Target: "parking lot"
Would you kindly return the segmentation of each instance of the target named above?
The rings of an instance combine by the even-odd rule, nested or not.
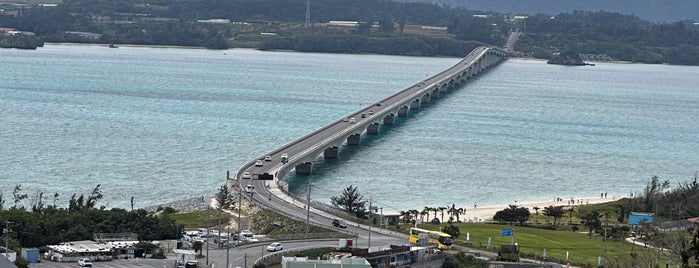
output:
[[[161,260],[149,259],[131,259],[129,260],[118,260],[103,262],[93,262],[93,267],[96,268],[176,268],[174,259],[165,259]],[[76,262],[57,262],[45,261],[40,263],[34,263],[30,264],[29,268],[79,268]]]

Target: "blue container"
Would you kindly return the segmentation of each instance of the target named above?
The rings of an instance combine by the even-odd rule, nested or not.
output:
[[[40,254],[39,249],[35,248],[22,248],[21,251],[21,256],[26,259],[29,263],[39,263],[39,259]]]

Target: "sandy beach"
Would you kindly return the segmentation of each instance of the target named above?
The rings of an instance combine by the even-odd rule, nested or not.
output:
[[[532,218],[535,213],[534,207],[539,207],[539,214],[542,214],[542,208],[549,206],[564,206],[594,204],[610,202],[615,201],[621,198],[617,196],[613,197],[609,196],[607,197],[587,197],[571,199],[561,199],[559,202],[554,200],[537,202],[521,203],[513,203],[510,205],[516,205],[522,207],[528,208],[532,215]],[[466,212],[463,221],[472,222],[476,222],[491,221],[496,212],[507,208],[510,204],[506,205],[484,206],[483,207],[479,206],[466,208]]]

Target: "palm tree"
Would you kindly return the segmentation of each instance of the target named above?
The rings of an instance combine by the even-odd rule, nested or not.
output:
[[[441,221],[439,222],[444,222],[444,211],[448,208],[446,207],[438,207],[437,210],[439,210],[441,213]]]
[[[534,206],[533,208],[535,211],[535,215],[536,215],[535,219],[535,223],[539,224],[538,223],[538,213],[539,215],[538,210],[541,209],[537,206]]]
[[[456,211],[455,206],[453,203],[452,205],[447,211],[448,216],[449,214],[449,221],[450,223],[453,222],[453,218],[454,218]]]
[[[411,213],[414,217],[412,218],[416,221],[420,213],[419,211],[415,209],[411,209],[410,211],[409,209],[409,213]]]
[[[569,224],[572,224],[572,216],[575,211],[575,207],[571,207],[568,209],[569,215]]]
[[[429,218],[429,211],[431,211],[431,208],[426,206],[425,206],[423,210],[422,210],[420,214],[421,214],[421,221],[424,222],[425,222],[423,218],[425,216],[427,216],[428,220]]]
[[[458,208],[456,212],[457,223],[458,222],[460,222],[459,215],[461,214],[465,214],[466,210],[466,208]]]
[[[400,216],[403,218],[404,222],[404,223],[408,223],[410,218],[410,212],[406,211],[400,211]]]

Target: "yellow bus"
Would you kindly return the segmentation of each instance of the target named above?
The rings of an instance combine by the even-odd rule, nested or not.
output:
[[[426,244],[435,245],[441,250],[447,250],[451,248],[453,241],[452,237],[448,234],[443,232],[437,231],[433,231],[424,229],[416,228],[410,228],[409,244]],[[422,239],[427,239],[427,242],[419,241]]]

